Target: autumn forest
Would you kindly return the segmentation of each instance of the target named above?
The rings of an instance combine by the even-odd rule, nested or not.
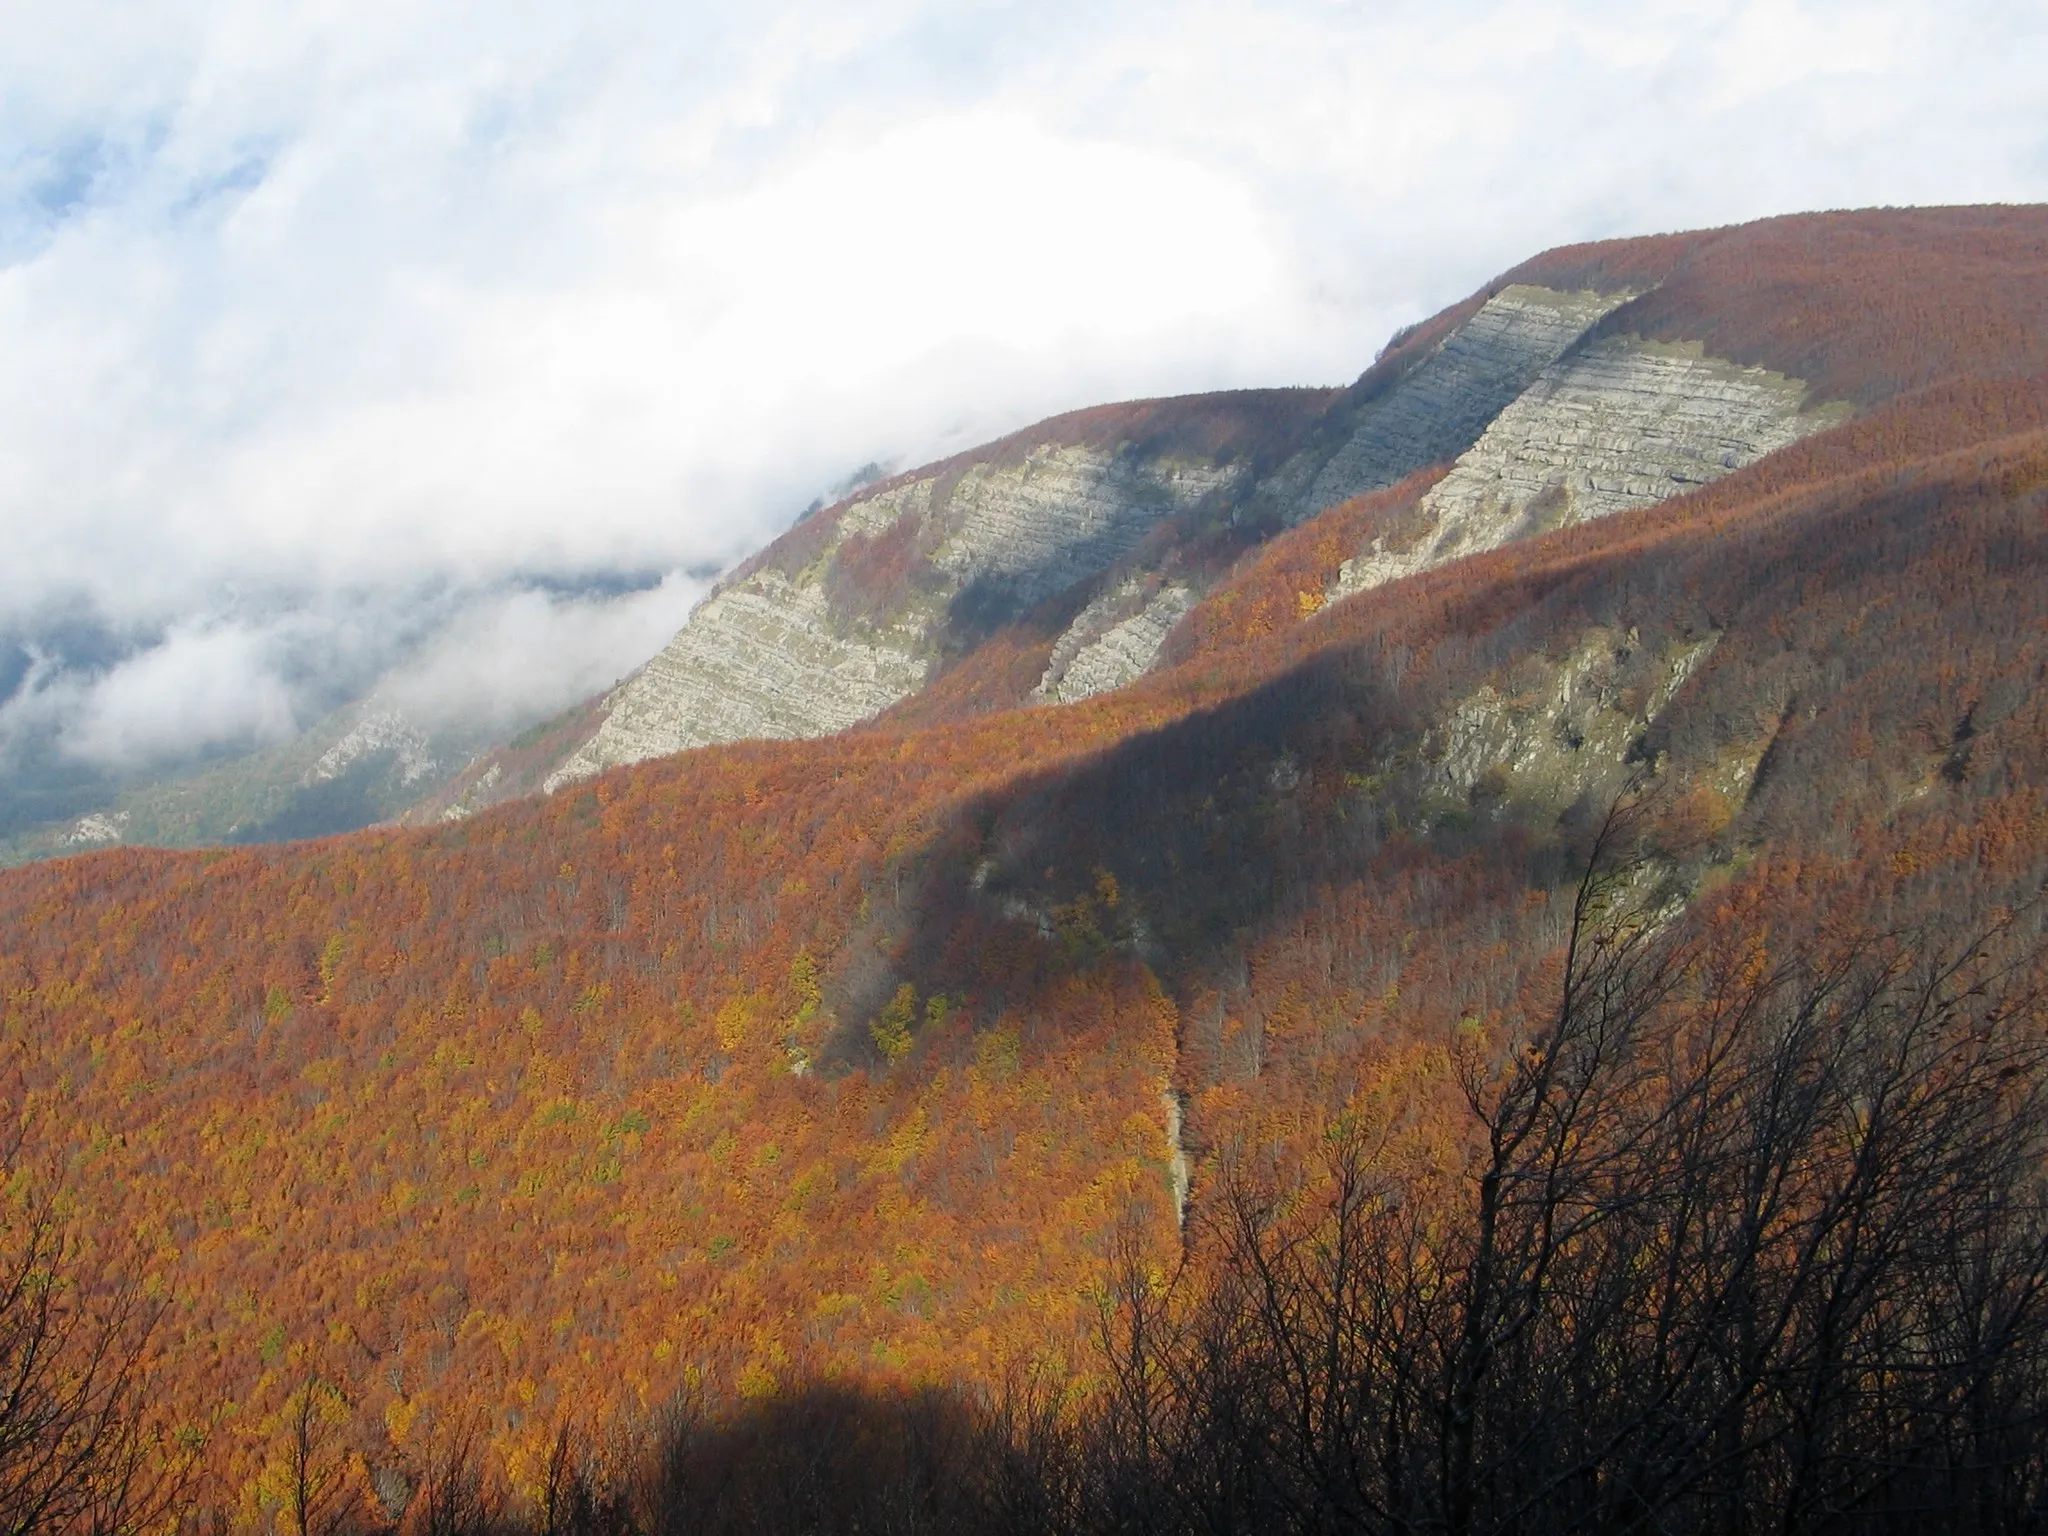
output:
[[[1004,617],[899,706],[840,736],[695,749],[440,825],[237,850],[88,852],[0,876],[0,1532],[1082,1531],[2033,1530],[2048,1510],[2048,210],[1827,214],[1547,252],[1403,337],[1348,392],[1080,413],[1073,434],[1185,433],[1278,463],[1342,400],[1372,399],[1507,284],[1636,295],[1601,327],[1802,380],[1841,420],[1706,485],[1331,599],[1341,565],[1374,539],[1398,546],[1446,462],[1294,523],[1252,498],[1163,526],[1203,593],[1141,681],[1071,705],[1027,700],[1076,599]],[[879,539],[860,553],[877,588],[918,576]]]

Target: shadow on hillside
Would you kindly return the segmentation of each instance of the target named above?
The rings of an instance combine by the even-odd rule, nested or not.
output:
[[[848,1023],[835,1056],[852,1061],[865,1050],[866,1022],[907,979],[921,994],[972,998],[983,1021],[1029,1001],[1063,973],[1140,960],[1176,995],[1244,986],[1247,951],[1263,936],[1383,861],[1475,856],[1488,866],[1493,888],[1519,891],[1571,880],[1592,818],[1586,806],[1529,826],[1499,807],[1418,818],[1400,780],[1443,689],[1436,679],[1401,679],[1402,658],[1370,643],[1339,646],[1227,703],[1119,743],[1077,765],[1022,780],[961,805],[942,833],[909,859],[894,910],[875,915],[877,942],[848,945],[856,966],[838,977],[837,1015]]]
[[[684,1413],[672,1415],[636,1480],[641,1529],[686,1529],[707,1536],[902,1531],[1001,1530],[1012,1526],[1001,1518],[1000,1460],[991,1425],[955,1394],[936,1390],[899,1395],[818,1385],[754,1403],[733,1417],[709,1421]]]
[[[1327,618],[1324,647],[1226,702],[962,803],[937,834],[901,860],[828,990],[841,1035],[820,1066],[871,1060],[866,1025],[901,987],[974,1001],[978,1023],[1030,1003],[1063,974],[1138,959],[1183,1003],[1204,992],[1243,992],[1251,959],[1278,932],[1324,944],[1334,932],[1317,912],[1336,892],[1387,881],[1392,940],[1467,920],[1473,898],[1500,906],[1495,940],[1521,922],[1506,905],[1568,882],[1581,866],[1595,807],[1619,786],[1602,773],[1576,803],[1512,804],[1491,792],[1480,741],[1462,805],[1425,768],[1427,733],[1484,682],[1498,685],[1495,713],[1541,704],[1556,676],[1520,677],[1520,662],[1568,656],[1594,627],[1613,632],[1632,654],[1661,658],[1713,634],[1717,647],[1628,753],[1709,768],[1756,735],[1758,699],[1810,698],[1801,771],[1762,776],[1736,808],[1755,837],[1789,829],[1826,843],[1828,774],[1855,745],[1841,681],[1884,669],[1865,617],[1873,600],[1890,601],[1899,633],[1953,650],[1998,640],[2001,597],[1986,614],[1969,594],[1914,585],[1935,559],[1958,580],[1997,581],[2037,554],[2017,504],[1959,497],[1941,477],[1838,496],[1825,486],[1753,523],[1725,520],[1674,526],[1684,508],[1669,506],[1571,529],[1352,600]],[[1858,703],[1897,732],[1903,694]],[[1618,692],[1647,699],[1649,678],[1616,676]],[[1372,979],[1354,962],[1335,989]],[[1910,622],[1896,594],[1912,593]]]

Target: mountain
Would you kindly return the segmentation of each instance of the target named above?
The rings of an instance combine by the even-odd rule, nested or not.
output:
[[[0,866],[120,843],[165,847],[281,841],[347,831],[395,818],[460,770],[492,743],[486,731],[428,727],[373,694],[336,710],[287,742],[124,786],[111,782],[94,785],[89,807],[59,821],[41,821],[31,810],[11,837],[0,839]],[[68,783],[79,782],[75,769],[64,776]]]
[[[1738,978],[1870,933],[2000,934],[2038,943],[2048,854],[2048,208],[1833,213],[1546,252],[1411,333],[1344,392],[1262,392],[1086,411],[867,489],[801,523],[723,584],[658,660],[604,700],[488,760],[429,825],[234,851],[99,851],[0,874],[0,1066],[29,1168],[57,1168],[95,1254],[166,1299],[157,1399],[205,1448],[207,1500],[248,1529],[274,1516],[297,1404],[320,1385],[323,1429],[365,1504],[396,1515],[461,1425],[480,1426],[495,1477],[532,1490],[562,1424],[625,1434],[676,1398],[761,1403],[801,1383],[997,1382],[1032,1368],[1094,1391],[1098,1309],[1118,1254],[1165,1275],[1214,1263],[1239,1170],[1312,1195],[1320,1148],[1361,1125],[1457,1181],[1459,1084],[1513,1071],[1556,992],[1608,806],[1631,805],[1628,857],[1607,890]],[[491,792],[553,781],[553,792],[486,808]]]
[[[692,747],[740,739],[815,737],[861,723],[914,693],[1027,611],[1081,605],[1114,569],[1133,595],[1194,531],[1226,519],[1244,492],[1262,481],[1328,403],[1329,390],[1254,391],[1107,407],[1061,416],[949,460],[876,483],[809,516],[717,586],[663,653],[588,710],[588,720],[545,762],[486,756],[425,810],[427,816],[463,814],[515,794],[554,790],[610,767]],[[1073,625],[1101,624],[1108,605],[1099,601]]]
[[[867,488],[802,522],[720,585],[661,655],[599,702],[551,762],[487,756],[408,820],[460,815],[538,787],[549,793],[608,768],[721,741],[827,735],[873,717],[943,681],[986,644],[1021,645],[1034,665],[975,695],[979,706],[1072,701],[1127,684],[1156,664],[1171,632],[1251,543],[1443,461],[1457,467],[1402,530],[1355,554],[1329,586],[1330,599],[1502,542],[1643,505],[1709,482],[1848,416],[1853,404],[1819,394],[1809,380],[1711,351],[1692,312],[1659,291],[1721,242],[1701,240],[1645,252],[1636,264],[1574,268],[1568,252],[1538,260],[1402,337],[1347,391],[1254,392],[1145,402],[1060,416],[985,447]]]
[[[112,845],[187,846],[286,840],[349,830],[395,818],[490,750],[570,704],[596,677],[615,676],[637,661],[635,636],[675,612],[661,583],[634,574],[549,581],[526,577],[466,587],[304,598],[303,609],[276,590],[245,595],[240,627],[223,619],[169,631],[123,630],[77,615],[0,632],[0,865]],[[179,685],[148,680],[186,647],[244,634],[263,635],[254,677],[221,684],[218,698],[250,707],[248,733],[209,742],[178,739],[228,727],[202,710],[179,710]],[[509,641],[548,659],[498,693],[484,682],[514,664],[501,653]],[[584,629],[594,623],[616,632],[592,655]],[[676,577],[696,591],[707,572]],[[602,654],[624,648],[623,665]]]

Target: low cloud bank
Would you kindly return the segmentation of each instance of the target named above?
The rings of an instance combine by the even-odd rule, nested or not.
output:
[[[430,642],[380,684],[377,694],[413,718],[474,735],[504,735],[605,690],[662,648],[706,589],[704,580],[675,572],[651,588],[621,596],[564,596],[529,590],[490,595],[465,608]]]
[[[112,664],[80,664],[30,638],[14,690],[0,706],[0,764],[67,760],[122,780],[285,740],[345,702],[370,694],[432,735],[478,740],[511,733],[607,687],[662,647],[705,588],[703,577],[675,573],[638,590],[556,590],[515,586],[472,591],[356,594],[352,601],[307,599],[257,618],[215,615],[134,639]]]
[[[60,678],[42,693],[51,706],[67,705],[57,738],[64,753],[101,767],[124,767],[226,747],[263,744],[287,738],[299,725],[290,687],[278,671],[271,636],[238,624],[212,629],[176,628],[159,644],[128,659],[97,679]]]

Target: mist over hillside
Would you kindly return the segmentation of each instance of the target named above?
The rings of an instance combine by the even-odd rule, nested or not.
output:
[[[485,590],[441,589],[317,596],[286,591],[240,594],[215,617],[138,630],[115,627],[88,612],[23,624],[5,640],[0,681],[0,863],[125,842],[170,846],[272,840],[354,829],[393,817],[465,767],[475,755],[620,678],[680,623],[704,586],[705,573],[673,572],[520,581]]]

